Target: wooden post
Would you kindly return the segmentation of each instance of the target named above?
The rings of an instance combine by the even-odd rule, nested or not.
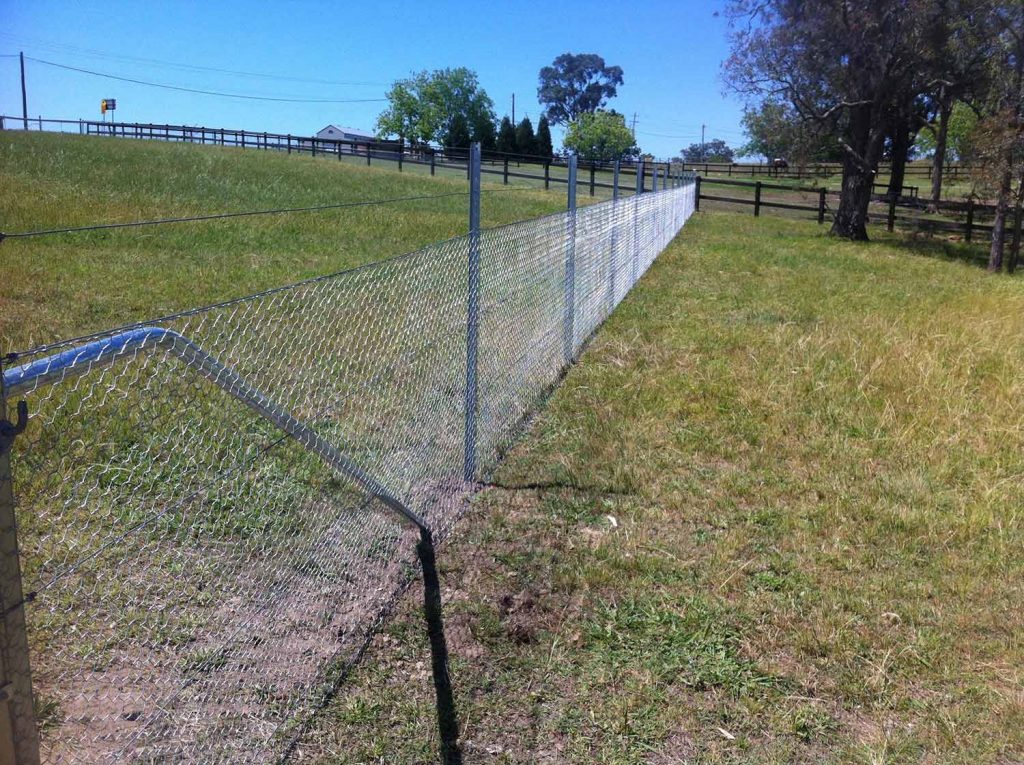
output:
[[[694,210],[695,212],[699,211],[700,207],[699,206],[701,194],[701,175],[695,175],[695,183]]]
[[[366,161],[367,167],[371,166],[372,149],[370,143],[367,143],[367,148]]]
[[[544,186],[545,190],[549,190],[550,186],[550,160],[545,160],[544,167]]]
[[[754,217],[759,217],[760,213],[761,200],[762,184],[761,180],[755,183],[754,213]]]
[[[509,162],[507,156],[503,161],[503,184],[508,186],[509,170]]]
[[[972,197],[968,202],[966,221],[966,234],[965,238],[966,242],[972,242],[974,210],[974,201]]]
[[[595,163],[592,161],[590,164],[589,189],[589,196],[594,198],[595,194]]]
[[[400,137],[398,141],[397,151],[398,155],[398,168],[399,172],[402,172],[404,149],[404,139]]]
[[[890,194],[887,223],[887,230],[891,233],[894,229],[896,210],[896,196]]]
[[[287,150],[287,154],[290,155],[292,151],[292,138],[291,134],[287,134],[286,139]]]
[[[436,156],[435,152],[431,151],[430,160],[430,175],[433,176],[435,175],[435,166]]]
[[[826,190],[823,186],[819,191],[818,218],[818,223],[819,225],[823,224],[825,219],[826,199]]]

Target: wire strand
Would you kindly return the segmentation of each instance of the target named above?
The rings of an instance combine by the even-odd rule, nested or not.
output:
[[[141,85],[184,92],[245,100],[296,103],[328,103],[332,104],[351,103],[362,103],[385,102],[386,98],[358,99],[308,99],[273,97],[230,93],[198,89],[134,79],[62,64],[26,56],[26,60],[45,65],[95,76]]]

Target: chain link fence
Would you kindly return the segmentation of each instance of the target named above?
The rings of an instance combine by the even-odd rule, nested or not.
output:
[[[419,572],[415,543],[425,527],[438,539],[449,533],[470,497],[591,335],[685,223],[694,208],[694,179],[686,175],[669,188],[452,239],[401,257],[149,323],[9,355],[3,370],[0,421],[25,400],[30,416],[24,433],[8,423],[0,463],[0,559],[4,615],[3,654],[18,762],[265,762],[283,758],[301,727],[359,657],[369,636]]]

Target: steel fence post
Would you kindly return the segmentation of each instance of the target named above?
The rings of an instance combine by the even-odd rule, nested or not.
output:
[[[0,364],[0,761],[17,765],[37,765],[40,761],[38,732],[35,720],[29,654],[20,565],[10,454],[15,437],[27,423],[27,409],[22,401],[18,406],[18,422],[14,425],[7,421],[6,396],[3,387],[3,372]]]
[[[611,229],[609,299],[610,308],[609,313],[615,304],[616,286],[616,265],[617,241],[617,223],[616,219],[618,208],[621,161],[616,159],[613,166],[613,178],[612,201],[613,221]]]
[[[565,271],[564,294],[565,307],[563,337],[563,353],[566,363],[571,363],[574,357],[575,337],[575,259],[577,168],[577,158],[575,154],[571,154],[568,159],[567,208],[567,241],[565,261]]]
[[[637,263],[639,255],[639,218],[640,198],[644,192],[644,181],[645,171],[644,162],[641,158],[637,165],[636,188],[634,199],[633,249],[632,258],[630,288],[636,283],[637,277]]]
[[[473,142],[470,149],[468,165],[470,173],[468,281],[467,316],[467,351],[464,444],[464,481],[469,482],[475,481],[476,467],[477,411],[477,396],[478,392],[477,369],[478,333],[479,329],[480,253],[481,147],[479,142]]]

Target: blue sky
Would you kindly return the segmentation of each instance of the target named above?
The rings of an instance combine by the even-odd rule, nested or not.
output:
[[[627,3],[600,0],[497,3],[440,1],[411,3],[288,2],[185,2],[0,0],[0,55],[23,51],[30,58],[141,80],[198,89],[267,97],[343,101],[382,98],[391,82],[416,70],[463,66],[476,70],[500,117],[510,111],[511,95],[516,94],[516,119],[528,114],[535,123],[540,111],[536,96],[538,70],[563,52],[594,52],[624,69],[625,83],[609,105],[637,121],[637,139],[643,149],[663,158],[676,155],[683,146],[699,141],[703,122],[708,138],[721,137],[732,145],[742,143],[740,102],[724,95],[719,69],[728,52],[726,22],[716,14],[724,3],[686,0]],[[99,119],[100,98],[118,98],[116,119],[309,134],[330,123],[371,130],[384,103],[280,103],[184,93],[111,80],[26,61],[29,115]],[[21,104],[17,57],[0,57],[0,112],[20,116]],[[259,77],[209,69],[276,76]]]

